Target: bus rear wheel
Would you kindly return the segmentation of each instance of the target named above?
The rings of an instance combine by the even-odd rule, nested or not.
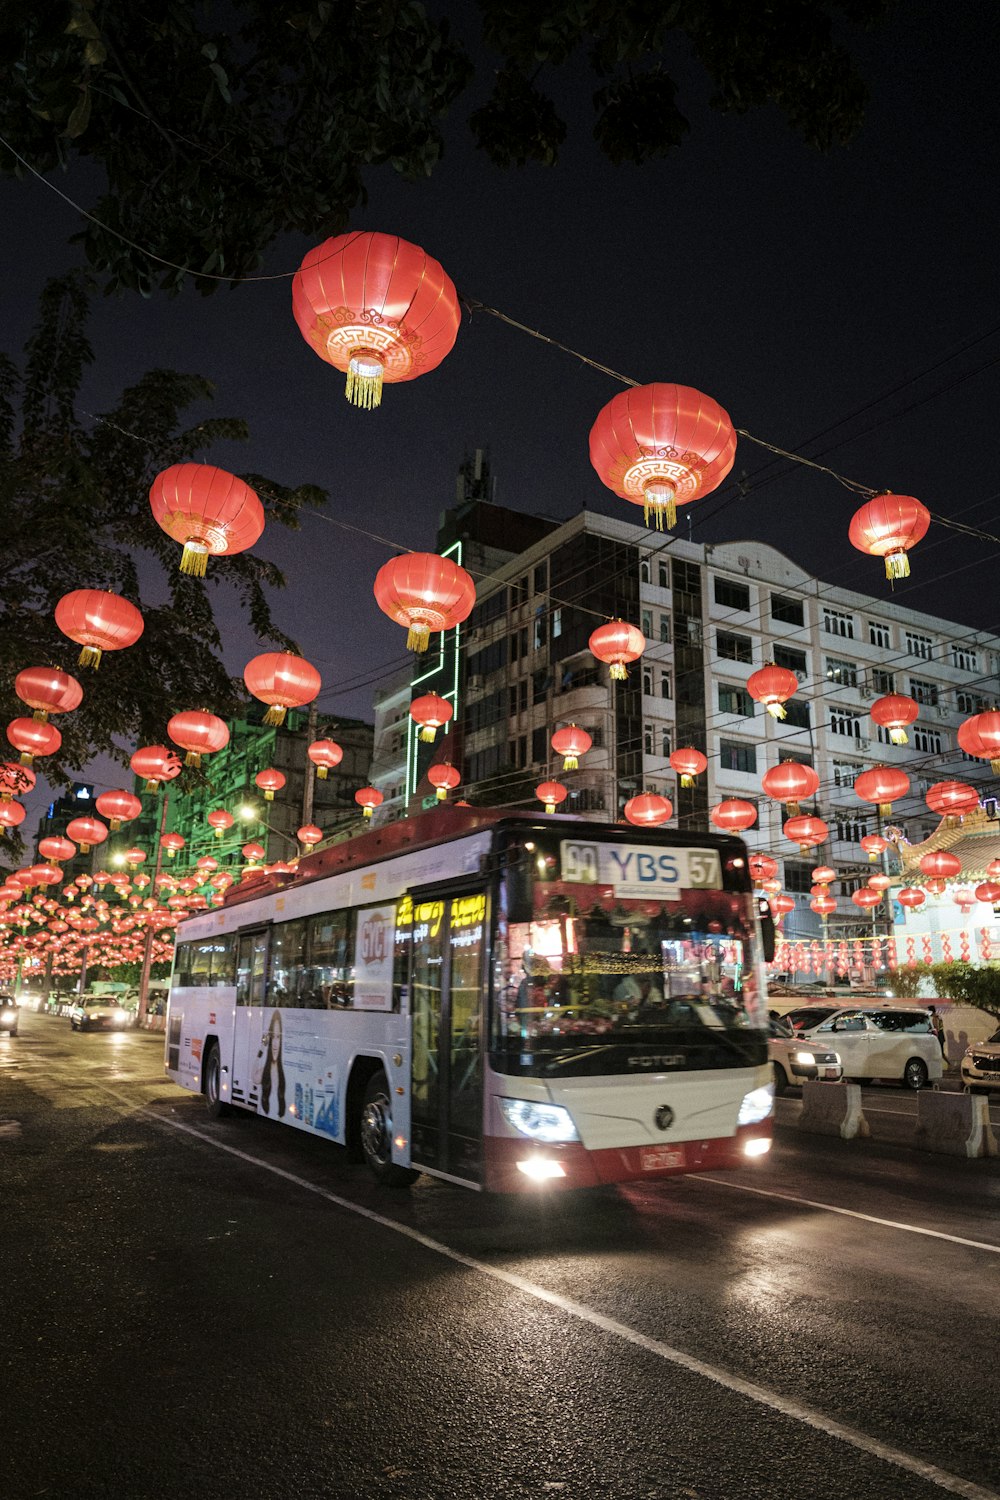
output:
[[[360,1114],[360,1142],[365,1163],[379,1182],[389,1187],[408,1187],[420,1174],[392,1162],[393,1125],[390,1086],[384,1070],[380,1069],[368,1079]]]
[[[229,1107],[221,1100],[221,1063],[219,1047],[216,1043],[210,1043],[205,1057],[203,1067],[203,1088],[208,1114],[214,1119],[220,1118],[229,1112]]]

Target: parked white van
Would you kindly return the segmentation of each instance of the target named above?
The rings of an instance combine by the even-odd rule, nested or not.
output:
[[[877,1079],[897,1082],[913,1090],[942,1078],[943,1062],[940,1047],[931,1024],[930,1012],[925,1008],[912,1004],[871,1001],[865,1004],[839,1008],[827,1003],[803,1006],[786,1014],[785,1019],[803,1040],[817,1046],[828,1045],[839,1054],[845,1079],[861,1083]]]

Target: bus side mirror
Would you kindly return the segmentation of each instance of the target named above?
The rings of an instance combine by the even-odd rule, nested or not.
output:
[[[776,949],[776,928],[769,904],[766,898],[760,897],[758,901],[758,907],[764,962],[769,963],[773,961]]]

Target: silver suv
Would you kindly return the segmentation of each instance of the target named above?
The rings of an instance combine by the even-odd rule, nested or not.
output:
[[[985,1042],[973,1044],[962,1058],[960,1068],[962,1081],[972,1094],[988,1094],[993,1091],[1000,1091],[1000,1029]]]

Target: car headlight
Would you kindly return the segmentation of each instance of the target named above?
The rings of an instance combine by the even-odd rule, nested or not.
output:
[[[123,1009],[117,1009],[114,1013],[116,1019],[120,1021],[124,1021],[128,1019],[128,1012]]]
[[[569,1111],[561,1106],[535,1103],[530,1101],[500,1098],[500,1107],[506,1122],[519,1133],[533,1140],[548,1143],[568,1142],[578,1140],[579,1136]]]
[[[765,1085],[749,1092],[744,1096],[739,1109],[737,1121],[738,1126],[758,1124],[768,1118],[773,1113],[773,1086]]]
[[[795,1060],[798,1064],[806,1066],[811,1066],[815,1065],[816,1061],[815,1055],[809,1052],[800,1051],[795,1054]]]

